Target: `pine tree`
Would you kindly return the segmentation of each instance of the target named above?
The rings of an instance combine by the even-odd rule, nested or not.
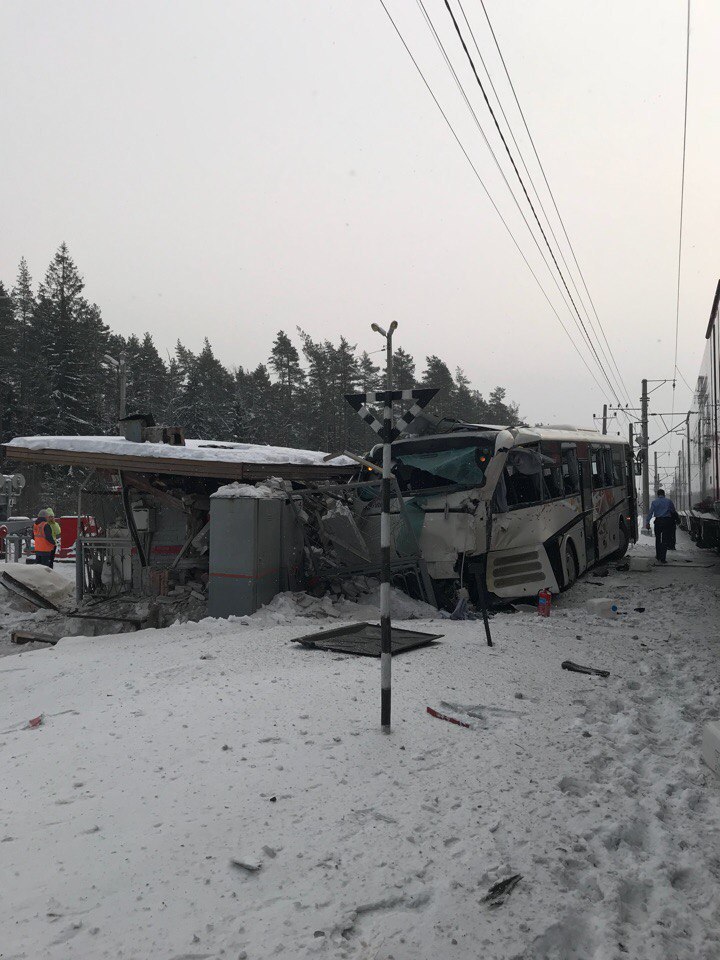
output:
[[[476,421],[478,413],[478,402],[479,394],[471,389],[470,381],[459,366],[456,370],[455,381],[454,398],[452,409],[452,416],[460,420],[471,423]]]
[[[36,391],[35,419],[44,432],[59,434],[92,434],[102,402],[102,358],[106,348],[108,332],[101,319],[99,308],[88,303],[82,296],[84,283],[63,242],[56,253],[39,288],[38,304],[33,316],[30,331],[32,343],[37,345],[32,357],[30,375]]]
[[[301,413],[302,396],[305,388],[305,374],[300,364],[300,357],[298,351],[285,332],[280,330],[273,345],[269,361],[269,366],[279,380],[271,388],[271,402],[268,411],[269,422],[274,428],[278,445],[290,445],[298,437],[298,418]]]
[[[187,400],[186,385],[192,368],[196,359],[193,353],[178,340],[175,347],[175,352],[168,366],[168,387],[170,395],[168,401],[166,416],[168,421],[173,424],[185,427],[186,423],[185,417],[186,413],[185,406]]]
[[[332,452],[341,451],[354,443],[360,421],[344,399],[344,395],[359,391],[359,367],[354,347],[342,336],[336,348],[330,341],[316,342],[307,334],[300,330],[304,354],[308,363],[306,399],[307,444],[313,448]]]
[[[146,332],[140,345],[137,358],[137,374],[135,378],[135,386],[138,408],[148,410],[155,410],[157,416],[161,421],[167,402],[167,368],[158,351],[150,333]]]
[[[234,384],[232,375],[215,356],[207,337],[201,352],[188,363],[189,357],[184,358],[187,370],[180,401],[181,421],[188,437],[218,439],[228,438],[232,432],[233,419],[232,412],[233,408]]]
[[[326,449],[330,452],[341,452],[349,446],[354,446],[353,438],[362,423],[345,399],[345,395],[359,392],[360,384],[360,375],[358,359],[355,355],[355,345],[351,345],[342,335],[337,348],[326,342],[326,348],[329,353],[331,364],[331,378],[328,398],[332,405],[333,411],[332,431]]]
[[[413,357],[401,348],[399,348],[393,352],[392,369],[392,377],[394,389],[411,389],[416,386],[415,371],[415,363]]]
[[[231,438],[237,442],[248,443],[267,443],[277,446],[277,441],[273,435],[268,423],[272,418],[272,386],[267,368],[261,364],[253,371],[246,371],[240,366],[235,372],[234,398],[232,411],[233,417]]]
[[[307,447],[314,449],[328,449],[332,432],[332,410],[330,401],[331,367],[331,359],[327,344],[317,343],[305,332],[299,331],[302,342],[302,350],[308,366],[306,377],[305,435]]]
[[[20,435],[31,434],[35,431],[32,415],[32,398],[30,369],[35,351],[40,349],[40,345],[32,343],[31,334],[33,319],[37,304],[32,288],[32,280],[25,257],[20,260],[16,282],[12,295],[15,309],[16,327],[16,348],[15,369],[17,430]]]
[[[16,377],[17,351],[17,325],[14,304],[4,285],[0,281],[0,345],[2,349],[2,363],[0,367],[0,443],[13,438],[17,430],[17,381]]]
[[[384,376],[381,376],[380,367],[374,364],[367,352],[363,352],[360,357],[358,363],[358,384],[362,392],[375,391],[384,388]]]
[[[489,415],[491,419],[490,422],[509,426],[517,425],[520,422],[518,406],[512,403],[508,404],[505,403],[506,389],[498,386],[493,389],[490,394],[488,406]]]
[[[455,396],[455,382],[447,365],[437,355],[426,356],[426,368],[423,375],[422,386],[435,387],[440,391],[434,403],[437,410],[442,409],[446,415],[455,415],[451,412],[454,408]]]

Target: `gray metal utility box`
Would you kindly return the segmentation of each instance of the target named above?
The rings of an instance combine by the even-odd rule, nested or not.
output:
[[[211,617],[223,617],[252,614],[260,607],[270,601],[281,589],[281,568],[283,564],[282,525],[285,502],[279,498],[228,497],[212,495],[210,505],[209,598],[208,612]]]

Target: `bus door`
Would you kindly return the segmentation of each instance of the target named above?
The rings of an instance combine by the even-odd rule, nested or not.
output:
[[[586,556],[586,563],[588,567],[595,562],[597,558],[593,514],[592,484],[591,465],[588,459],[579,461],[581,480],[582,507],[584,520],[584,532]]]

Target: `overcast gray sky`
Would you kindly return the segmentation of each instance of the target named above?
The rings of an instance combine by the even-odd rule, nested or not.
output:
[[[398,319],[397,343],[413,353],[421,369],[424,356],[436,352],[485,391],[502,383],[530,421],[589,423],[604,401],[519,256],[376,0],[148,0],[117,3],[5,0],[0,7],[0,277],[11,284],[21,254],[38,280],[59,242],[65,239],[110,327],[125,334],[150,330],[163,351],[178,339],[197,350],[206,334],[226,364],[250,366],[266,360],[275,331],[300,326],[316,337],[344,335],[367,350],[381,346],[368,324]],[[684,85],[686,4],[679,0],[485,0],[501,47],[602,322],[633,400],[639,396],[640,378],[672,377]],[[718,201],[720,3],[694,0],[691,43],[684,256],[678,366],[691,384],[695,382],[712,295],[718,278]],[[563,319],[579,338],[441,58],[415,1],[387,0],[399,27]],[[442,0],[424,0],[492,143],[497,140]],[[522,148],[527,146],[478,0],[462,2]],[[689,391],[679,381],[675,408],[688,409]],[[662,389],[655,409],[670,409],[671,390]]]

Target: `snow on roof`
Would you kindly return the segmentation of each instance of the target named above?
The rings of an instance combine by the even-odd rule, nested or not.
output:
[[[235,482],[221,487],[211,495],[211,499],[241,499],[245,498],[260,499],[286,499],[288,495],[280,486],[281,482],[271,477],[268,483],[260,483],[252,485]]]
[[[324,459],[327,454],[322,452],[257,444],[223,442],[198,439],[187,439],[184,447],[158,443],[139,443],[126,440],[118,436],[38,436],[16,438],[5,445],[7,456],[12,457],[13,450],[48,451],[85,454],[104,454],[112,456],[122,456],[162,458],[177,460],[208,461],[232,464],[284,464],[333,467],[342,466],[354,466],[353,461],[343,456],[336,457],[326,463]]]

